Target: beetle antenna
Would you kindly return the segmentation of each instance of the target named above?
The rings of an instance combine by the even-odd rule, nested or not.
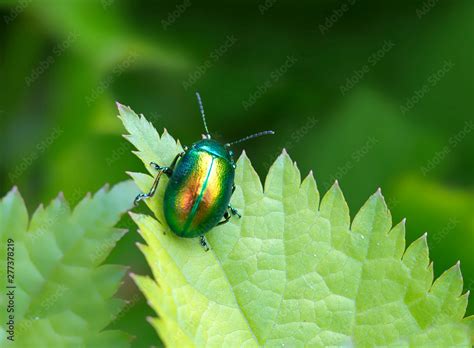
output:
[[[275,132],[271,130],[267,131],[263,131],[255,134],[250,135],[246,137],[226,144],[224,145],[228,147],[230,146],[239,143],[244,142],[251,139],[266,135],[271,135],[275,134]]]
[[[206,135],[209,140],[211,137],[208,129],[204,110],[203,105],[199,92],[196,92],[196,94],[200,110],[200,111],[204,125],[206,131]]]

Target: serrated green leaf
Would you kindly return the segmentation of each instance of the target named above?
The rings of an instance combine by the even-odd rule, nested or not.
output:
[[[147,244],[139,246],[151,267],[154,278],[134,276],[136,282],[160,318],[149,320],[168,346],[459,346],[470,347],[472,318],[463,319],[469,294],[462,295],[462,280],[459,265],[454,266],[433,283],[433,268],[429,261],[426,234],[405,249],[405,220],[393,227],[390,213],[379,189],[364,205],[351,223],[348,207],[337,181],[320,202],[316,183],[311,173],[302,183],[299,170],[284,151],[272,166],[263,185],[244,152],[238,161],[236,173],[236,189],[231,202],[242,213],[242,218],[215,228],[206,235],[212,250],[206,253],[200,246],[198,240],[177,238],[169,229],[164,219],[161,205],[166,178],[161,182],[155,198],[146,200],[155,217],[138,214],[131,214]],[[130,135],[126,136],[138,149],[136,153],[145,164],[153,160],[162,165],[167,165],[182,147],[167,134],[160,137],[143,116],[138,117],[129,107],[119,106],[120,115]],[[153,178],[147,174],[130,173],[141,190],[148,191]]]
[[[15,324],[14,343],[7,340],[6,321],[2,318],[0,340],[2,346],[12,345],[19,347],[129,347],[130,337],[124,332],[104,330],[122,309],[124,301],[113,297],[119,286],[126,270],[125,266],[109,265],[101,265],[117,242],[126,231],[113,228],[123,213],[131,208],[131,202],[137,190],[133,182],[129,181],[116,185],[111,189],[103,188],[92,197],[88,195],[72,210],[61,195],[50,203],[46,208],[40,206],[28,222],[28,214],[23,199],[15,188],[0,201],[0,241],[2,253],[0,266],[3,272],[0,283],[2,289],[9,285],[15,286],[14,320]],[[14,239],[14,283],[10,284],[7,279],[7,260],[5,255],[9,238]],[[0,298],[0,306],[2,313],[6,313],[7,297],[3,294]]]

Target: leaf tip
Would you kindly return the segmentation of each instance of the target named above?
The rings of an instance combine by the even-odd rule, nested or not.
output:
[[[14,197],[22,199],[18,187],[16,185],[7,193],[6,197],[1,198],[1,199],[11,196],[9,197]]]
[[[314,174],[312,170],[311,169],[303,181],[303,183],[307,180],[309,180],[315,183],[315,181]]]
[[[52,200],[51,204],[68,205],[68,204],[63,192],[59,192],[55,199]]]
[[[129,232],[130,231],[126,228],[117,228],[116,231],[118,233],[122,235],[122,236]]]
[[[342,196],[343,196],[343,194],[338,180],[335,180],[333,184],[328,191],[327,194],[330,192],[336,193]]]
[[[248,155],[247,154],[245,150],[242,150],[240,157],[239,156],[239,161],[243,160],[247,162],[248,161],[249,161]]]
[[[141,214],[135,213],[131,211],[128,211],[129,216],[131,217],[133,221],[137,222],[141,220],[142,216]]]
[[[277,158],[273,164],[272,167],[278,163],[283,164],[281,163],[287,162],[287,164],[291,164],[290,163],[294,165],[294,164],[285,148],[283,148],[280,155]]]
[[[115,101],[115,103],[119,112],[122,112],[125,107],[125,106],[118,101]]]
[[[462,275],[460,265],[460,261],[458,260],[455,264],[444,272],[438,279],[439,280],[443,279],[449,276],[453,276],[458,279],[461,279],[462,282]],[[459,292],[460,293],[461,289]]]

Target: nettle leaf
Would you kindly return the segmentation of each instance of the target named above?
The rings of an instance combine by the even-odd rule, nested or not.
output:
[[[14,314],[15,328],[14,343],[7,340],[9,334],[6,330],[6,295],[0,297],[3,318],[1,322],[0,339],[2,346],[10,344],[19,347],[129,347],[130,337],[122,331],[104,330],[114,319],[126,302],[113,297],[121,282],[127,267],[102,263],[118,241],[126,231],[112,227],[119,221],[121,215],[131,208],[131,202],[137,191],[136,185],[130,181],[116,185],[111,189],[103,188],[92,197],[88,195],[72,210],[61,194],[46,207],[40,206],[29,220],[24,201],[16,189],[9,192],[0,202],[0,238],[2,254],[6,254],[8,239],[14,240],[14,275],[15,295]],[[0,284],[3,292],[8,284],[6,274],[2,274]],[[0,268],[6,273],[7,259],[2,255]]]
[[[370,197],[351,223],[348,207],[337,181],[321,200],[312,172],[301,182],[300,171],[284,150],[271,168],[263,186],[245,153],[238,160],[236,174],[236,189],[231,202],[242,214],[242,219],[233,218],[230,223],[215,228],[206,235],[212,250],[205,252],[196,239],[179,239],[169,230],[164,219],[161,204],[167,179],[161,182],[156,197],[146,201],[156,217],[139,214],[132,214],[147,245],[139,245],[151,268],[154,278],[134,276],[136,282],[159,317],[149,320],[165,343],[170,346],[397,346],[471,346],[472,317],[463,320],[469,293],[462,294],[463,283],[459,264],[455,265],[433,283],[433,264],[429,261],[426,234],[405,249],[405,221],[394,226],[380,190]],[[119,105],[120,116],[129,134],[125,137],[139,149],[136,153],[150,171],[149,162],[154,161],[161,165],[168,165],[182,147],[166,131],[161,136],[143,116],[137,116],[130,108]],[[153,178],[148,174],[129,173],[143,192],[150,188]]]

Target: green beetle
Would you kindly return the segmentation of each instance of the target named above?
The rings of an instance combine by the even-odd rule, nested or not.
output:
[[[206,133],[201,140],[197,141],[190,147],[184,147],[184,151],[178,154],[169,166],[163,167],[153,162],[151,164],[158,172],[153,184],[149,192],[140,194],[135,199],[135,204],[144,199],[153,197],[159,184],[160,177],[164,174],[170,178],[166,188],[164,198],[164,213],[166,221],[173,232],[180,237],[189,238],[200,237],[200,243],[207,250],[209,249],[203,235],[214,227],[228,222],[232,215],[242,216],[230,204],[230,200],[235,188],[234,179],[236,166],[230,146],[257,137],[275,133],[271,131],[266,131],[254,134],[230,143],[222,144],[212,139],[208,130],[203,106],[199,93],[196,93],[204,126]]]

